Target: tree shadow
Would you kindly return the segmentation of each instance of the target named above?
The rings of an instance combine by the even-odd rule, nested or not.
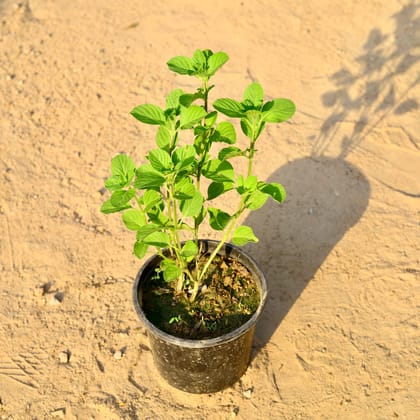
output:
[[[400,116],[409,112],[415,111],[420,108],[419,99],[413,96],[413,90],[420,82],[420,73],[415,66],[420,60],[420,4],[414,1],[410,1],[399,12],[392,16],[395,22],[395,29],[393,33],[384,33],[378,28],[372,29],[364,45],[362,54],[356,58],[351,71],[348,67],[343,67],[329,77],[335,88],[322,95],[322,102],[325,107],[331,108],[331,112],[322,125],[313,145],[313,156],[323,156],[333,141],[337,142],[343,122],[353,124],[353,131],[341,137],[341,157],[344,158],[358,147],[366,136],[372,132],[385,118],[391,115]],[[399,89],[398,82],[403,74],[412,80],[403,90]],[[420,149],[419,144],[414,145]]]
[[[328,255],[350,227],[357,223],[367,207],[370,194],[369,183],[363,173],[353,165],[340,159],[308,157],[296,160],[282,167],[269,177],[268,182],[281,182],[289,193],[286,201],[280,205],[272,201],[268,202],[263,208],[249,216],[244,224],[251,226],[261,241],[257,244],[248,245],[246,250],[253,256],[267,277],[269,289],[269,298],[256,333],[257,345],[262,346],[266,344],[292,306]]]

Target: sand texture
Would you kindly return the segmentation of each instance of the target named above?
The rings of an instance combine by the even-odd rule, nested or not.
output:
[[[288,419],[420,419],[419,247],[420,159],[420,2],[407,0],[211,1],[0,0],[0,419],[8,419]],[[290,122],[270,125],[260,140],[254,168],[261,179],[283,183],[289,196],[283,205],[270,204],[243,219],[260,236],[260,244],[245,247],[267,274],[271,294],[256,333],[252,362],[243,379],[231,388],[212,395],[189,395],[168,386],[160,379],[153,364],[147,338],[130,301],[133,280],[142,263],[132,255],[133,234],[125,229],[119,217],[98,212],[108,193],[103,192],[103,181],[109,176],[111,157],[121,152],[129,154],[139,165],[154,142],[155,127],[140,124],[128,112],[142,103],[164,104],[164,96],[175,87],[192,90],[196,82],[168,71],[165,62],[174,55],[191,55],[197,47],[226,51],[231,58],[214,79],[213,99],[225,96],[241,99],[243,90],[252,80],[262,83],[267,98],[282,97],[293,99],[299,109]]]

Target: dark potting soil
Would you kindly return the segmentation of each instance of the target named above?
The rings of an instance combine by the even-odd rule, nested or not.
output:
[[[142,308],[146,316],[157,328],[174,336],[187,339],[205,339],[214,338],[232,331],[244,324],[256,311],[260,302],[260,294],[257,286],[249,270],[235,259],[229,257],[217,256],[211,266],[201,289],[194,302],[190,302],[185,293],[176,292],[175,287],[176,282],[168,283],[163,280],[162,276],[158,274],[146,280],[143,290]],[[206,256],[204,256],[201,263],[205,264]]]

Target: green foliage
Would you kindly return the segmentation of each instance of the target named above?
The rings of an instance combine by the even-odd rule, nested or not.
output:
[[[159,270],[167,282],[176,281],[178,290],[185,292],[187,297],[194,300],[205,273],[218,250],[227,241],[240,246],[259,240],[249,226],[238,226],[240,216],[246,211],[253,211],[262,207],[269,198],[279,203],[285,200],[286,194],[282,184],[259,181],[252,171],[256,142],[267,124],[284,122],[291,118],[296,110],[292,101],[280,98],[264,102],[264,92],[260,83],[254,82],[245,87],[241,101],[230,98],[219,98],[209,105],[209,93],[214,87],[208,81],[228,60],[227,53],[196,49],[192,57],[177,56],[167,61],[168,69],[181,75],[192,76],[200,80],[201,85],[193,92],[186,92],[178,88],[171,91],[165,98],[164,107],[152,104],[139,105],[130,112],[140,122],[157,126],[156,137],[156,147],[148,152],[142,164],[137,167],[128,156],[121,154],[113,158],[111,164],[111,175],[104,183],[112,196],[102,204],[101,211],[106,214],[122,212],[122,220],[127,229],[135,232],[133,254],[143,259],[152,247],[162,258]],[[200,227],[206,221],[211,228],[222,233],[220,244],[203,267],[196,263],[200,253],[198,242]],[[237,196],[237,210],[231,214],[215,206],[212,201],[229,193]],[[220,120],[221,115],[239,120],[242,131],[248,139],[246,147],[237,144],[237,135],[234,124],[228,120]],[[238,174],[231,162],[237,157],[248,159],[248,170],[246,174]],[[226,143],[217,154],[212,154],[213,143]],[[209,179],[206,194],[203,190],[202,177]],[[189,135],[190,144],[184,144]],[[181,238],[191,238],[182,242]]]
[[[144,104],[146,105],[141,105],[133,109],[131,113],[135,118],[144,123],[155,125],[159,125],[164,124],[166,120],[165,115],[162,109],[156,105],[148,104]]]
[[[233,244],[238,246],[242,246],[250,242],[258,242],[258,239],[251,228],[247,226],[239,226],[234,232],[232,236],[231,240]]]

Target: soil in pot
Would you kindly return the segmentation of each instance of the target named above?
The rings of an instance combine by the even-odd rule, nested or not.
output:
[[[176,337],[187,339],[208,339],[217,337],[235,330],[249,320],[258,308],[260,301],[260,295],[259,290],[249,270],[234,258],[226,256],[216,256],[204,280],[203,285],[195,300],[191,302],[185,294],[175,291],[175,282],[166,283],[158,272],[146,280],[143,286],[142,308],[148,320],[161,330]],[[200,259],[199,264],[205,264],[209,254],[205,254]]]

